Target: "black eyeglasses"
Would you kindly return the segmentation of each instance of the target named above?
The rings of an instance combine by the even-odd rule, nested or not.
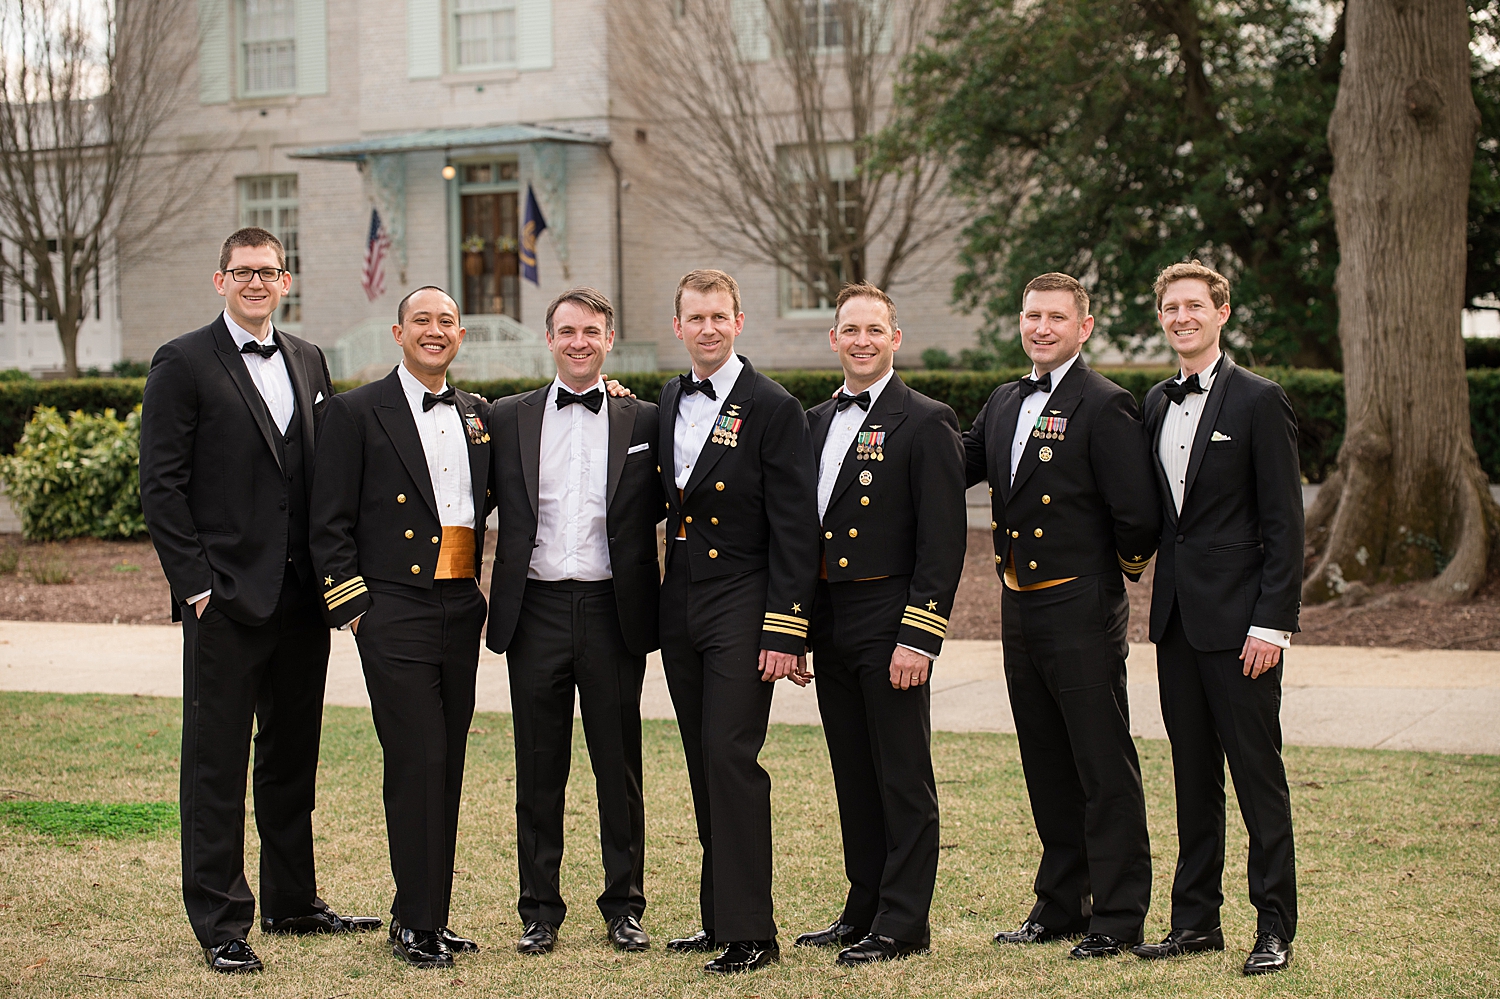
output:
[[[278,280],[282,275],[291,273],[290,271],[282,268],[267,267],[258,269],[250,268],[236,268],[224,272],[238,283],[249,283],[254,276],[258,275],[264,283],[269,284]]]

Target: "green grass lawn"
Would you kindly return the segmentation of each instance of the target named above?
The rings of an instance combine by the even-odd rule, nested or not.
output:
[[[178,840],[173,823],[156,824],[161,810],[19,807],[0,811],[0,996],[254,996],[322,999],[375,996],[756,996],[1222,996],[1493,997],[1500,993],[1500,758],[1303,748],[1287,750],[1297,828],[1302,919],[1293,969],[1276,977],[1244,980],[1238,973],[1255,926],[1244,895],[1244,833],[1231,810],[1225,954],[1148,965],[1131,957],[1071,963],[1062,944],[1002,949],[989,942],[995,929],[1017,925],[1029,907],[1037,851],[1014,736],[940,733],[933,740],[944,824],[931,955],[864,970],[837,969],[830,953],[784,950],[780,967],[727,981],[701,975],[702,958],[667,954],[662,942],[697,929],[698,848],[676,726],[646,722],[647,926],[657,944],[647,955],[620,956],[608,947],[593,899],[601,887],[593,790],[581,730],[576,730],[563,891],[573,907],[553,956],[523,959],[512,951],[516,935],[512,748],[509,715],[477,715],[470,745],[452,924],[485,948],[447,972],[409,971],[391,958],[383,936],[297,939],[250,936],[268,971],[250,978],[217,977],[205,969],[181,908]],[[124,805],[175,801],[181,704],[173,699],[0,693],[0,800]],[[392,889],[380,801],[380,755],[367,711],[330,707],[326,713],[316,827],[321,894],[341,912],[385,915]],[[828,760],[820,729],[775,725],[762,758],[774,781],[777,915],[784,941],[837,915],[845,889]],[[1169,882],[1175,854],[1168,746],[1145,740],[1141,745],[1157,878],[1146,934],[1155,939],[1167,930]],[[257,842],[251,823],[246,842],[253,884]]]

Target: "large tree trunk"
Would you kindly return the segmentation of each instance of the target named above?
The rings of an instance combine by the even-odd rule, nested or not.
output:
[[[1422,595],[1441,600],[1467,599],[1484,580],[1499,516],[1473,446],[1461,332],[1466,251],[1466,207],[1478,119],[1471,91],[1468,11],[1464,0],[1348,0],[1346,58],[1329,133],[1335,167],[1330,184],[1340,249],[1337,283],[1348,423],[1337,469],[1308,516],[1308,536],[1318,555],[1304,585],[1304,600],[1323,601],[1340,595],[1348,582],[1429,579]]]

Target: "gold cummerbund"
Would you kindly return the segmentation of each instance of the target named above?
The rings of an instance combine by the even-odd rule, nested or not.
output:
[[[1051,588],[1074,580],[1079,577],[1069,577],[1040,581],[1020,586],[1014,563],[1013,549],[1008,556],[1004,568],[1004,585],[1013,591],[1022,592],[1028,592]]]
[[[472,528],[446,526],[442,527],[442,536],[437,565],[434,578],[439,580],[469,578],[474,577],[475,547],[475,532]]]

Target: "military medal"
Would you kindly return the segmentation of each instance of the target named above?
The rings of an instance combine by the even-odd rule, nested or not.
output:
[[[1068,422],[1068,418],[1043,416],[1038,418],[1031,435],[1037,438],[1061,440],[1065,439],[1064,434]]]
[[[1039,450],[1038,455],[1039,459],[1043,462],[1049,462],[1053,456],[1053,452],[1051,448],[1047,446],[1044,446]]]
[[[490,437],[482,420],[476,413],[469,413],[462,416],[469,442],[474,445],[486,444],[490,441]]]
[[[873,476],[870,470],[866,469],[859,473],[859,481],[862,486],[869,486],[873,480]]]
[[[737,448],[737,435],[742,425],[742,420],[730,414],[725,414],[717,417],[712,432],[711,439],[713,443]]]
[[[883,462],[883,444],[885,437],[885,431],[862,431],[857,434],[856,454],[859,460],[868,460],[872,458]]]

